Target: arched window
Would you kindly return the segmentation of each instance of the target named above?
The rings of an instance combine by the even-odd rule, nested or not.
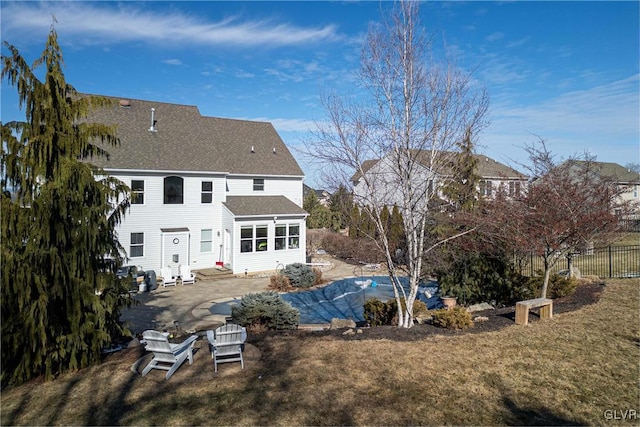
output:
[[[175,176],[169,176],[164,179],[164,204],[183,204],[183,178]]]

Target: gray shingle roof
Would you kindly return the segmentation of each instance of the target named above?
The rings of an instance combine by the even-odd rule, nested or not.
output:
[[[492,178],[515,179],[526,180],[527,176],[510,167],[499,162],[484,155],[478,154],[472,154],[477,161],[477,174],[485,179]],[[428,167],[429,163],[428,157],[429,153],[424,151],[417,152],[417,159],[423,166]],[[365,160],[361,166],[365,173],[381,159]],[[441,167],[436,171],[441,175],[449,175],[452,173],[449,167]],[[358,170],[351,178],[352,182],[356,182],[360,178],[361,174]],[[452,154],[450,151],[445,153]]]
[[[91,162],[106,169],[228,172],[232,174],[302,176],[303,172],[274,128],[271,123],[210,117],[202,116],[197,107],[143,100],[127,99],[130,106],[124,107],[119,105],[120,98],[113,98],[116,102],[114,106],[93,112],[89,120],[94,122],[117,125],[117,135],[121,141],[119,147],[106,147],[110,160],[93,158]],[[150,132],[152,108],[156,109],[154,115],[156,132]]]
[[[230,212],[236,216],[258,216],[267,214],[270,215],[307,215],[306,211],[285,197],[283,196],[228,196],[223,204]]]
[[[594,169],[600,176],[609,180],[613,183],[622,184],[640,184],[640,173],[633,171],[618,164],[609,162],[592,162],[592,166]],[[588,163],[584,161],[574,161],[578,166],[585,167]]]

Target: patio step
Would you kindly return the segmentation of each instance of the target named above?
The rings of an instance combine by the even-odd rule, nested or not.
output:
[[[209,280],[207,281],[216,280],[222,280],[235,277],[234,276],[231,270],[226,268],[209,268],[207,269],[203,269],[195,271],[194,272],[199,280]]]

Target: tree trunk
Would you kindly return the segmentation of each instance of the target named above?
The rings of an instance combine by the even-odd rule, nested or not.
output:
[[[546,298],[548,286],[550,275],[550,268],[549,264],[546,259],[545,262],[545,267],[543,283],[541,294],[541,298]]]

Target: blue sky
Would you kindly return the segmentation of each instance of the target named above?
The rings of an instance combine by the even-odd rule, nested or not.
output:
[[[351,92],[358,82],[356,75],[363,38],[370,23],[381,19],[381,10],[392,6],[391,2],[363,1],[218,2],[214,1],[174,2],[9,2],[1,1],[1,38],[17,47],[30,63],[41,53],[54,14],[60,44],[64,55],[67,81],[82,92],[198,106],[202,115],[272,122],[307,174],[306,184],[322,188],[318,166],[295,152],[314,125],[326,116],[320,102],[321,92]],[[445,45],[460,67],[474,70],[476,80],[487,88],[491,100],[490,125],[480,136],[478,151],[506,164],[526,163],[525,145],[536,140],[536,134],[546,139],[550,150],[560,158],[588,151],[599,160],[621,164],[640,163],[639,2],[521,2],[427,2],[421,9],[423,24],[438,37],[438,46]],[[1,117],[3,122],[25,117],[17,108],[15,92],[2,82]]]

